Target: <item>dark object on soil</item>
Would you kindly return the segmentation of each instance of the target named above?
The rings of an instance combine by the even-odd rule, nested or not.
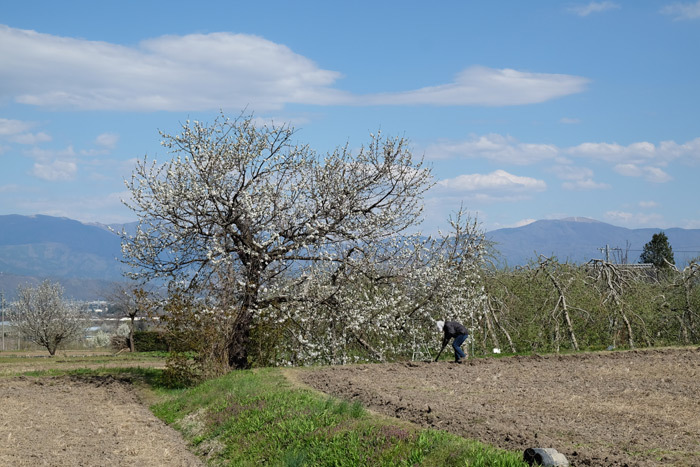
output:
[[[528,463],[530,466],[535,465],[539,465],[547,467],[550,466],[569,466],[569,462],[563,454],[559,453],[556,449],[550,448],[527,448],[524,453],[524,461]]]

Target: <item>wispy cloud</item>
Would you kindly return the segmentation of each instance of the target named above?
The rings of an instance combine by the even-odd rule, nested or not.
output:
[[[658,203],[654,201],[641,201],[637,204],[639,204],[639,207],[646,208],[655,208],[659,206],[659,203]]]
[[[559,178],[563,180],[578,181],[586,179],[590,179],[594,174],[592,170],[588,168],[584,167],[576,166],[569,164],[567,165],[556,165],[552,167],[549,171],[555,174]]]
[[[523,143],[512,137],[495,134],[475,135],[463,141],[443,141],[427,146],[425,150],[426,157],[430,159],[481,159],[500,164],[521,165],[529,165],[549,161],[555,164],[550,170],[563,180],[580,180],[590,178],[589,169],[571,166],[573,159],[608,163],[617,172],[623,176],[642,177],[650,181],[661,182],[671,181],[671,177],[662,168],[675,161],[683,161],[687,163],[700,163],[700,137],[682,144],[671,141],[663,141],[657,144],[645,141],[622,145],[616,143],[596,142],[587,142],[568,148],[546,143]],[[605,186],[588,183],[589,187],[603,188]]]
[[[30,145],[35,145],[51,141],[52,137],[46,133],[42,132],[37,133],[23,133],[11,136],[8,140],[19,144]]]
[[[28,145],[33,145],[45,142],[51,141],[51,136],[43,132],[33,133],[27,131],[36,126],[36,122],[0,118],[0,136],[10,142]]]
[[[610,185],[602,182],[597,182],[590,178],[580,179],[582,180],[569,181],[562,183],[562,188],[569,191],[581,191],[600,190],[609,189],[612,187]]]
[[[0,136],[11,136],[15,135],[20,134],[27,131],[36,124],[32,122],[10,119],[0,118]]]
[[[634,164],[619,164],[614,167],[615,171],[621,175],[631,177],[641,177],[650,182],[661,183],[670,182],[673,178],[661,168],[652,166],[641,166]]]
[[[23,151],[24,155],[34,159],[34,163],[30,173],[33,177],[48,181],[69,181],[75,179],[78,169],[76,153],[73,147],[69,146],[63,149],[58,150],[50,149],[43,149],[36,146]]]
[[[563,189],[571,191],[583,191],[607,189],[611,188],[609,184],[597,182],[593,179],[594,173],[591,169],[570,164],[560,164],[552,167],[548,170],[560,179],[565,180],[562,184]]]
[[[112,133],[104,133],[99,135],[95,140],[96,144],[107,149],[113,149],[116,145],[119,139],[119,135]]]
[[[95,144],[97,148],[90,149],[81,151],[81,155],[90,156],[102,155],[107,154],[116,147],[116,145],[119,139],[119,135],[112,133],[104,133],[99,135],[95,140]]]
[[[121,223],[134,221],[134,215],[123,204],[122,200],[129,198],[129,192],[113,192],[102,195],[96,194],[90,197],[69,195],[65,195],[50,197],[36,197],[19,199],[16,204],[19,209],[29,212],[61,217],[66,217],[84,222]]]
[[[258,111],[279,110],[286,104],[297,103],[316,105],[374,105],[499,106],[537,103],[583,91],[588,83],[586,78],[561,74],[552,74],[475,66],[465,69],[450,83],[404,91],[356,95],[337,89],[336,82],[342,76],[340,72],[322,69],[312,60],[294,52],[286,46],[253,35],[225,33],[195,34],[180,36],[169,35],[143,41],[135,47],[57,36],[0,25],[0,78],[3,82],[2,97],[24,104],[56,109],[153,111],[158,110],[209,110],[230,107],[239,109],[247,106]]]
[[[77,165],[75,161],[55,160],[47,163],[39,162],[35,163],[32,170],[32,175],[38,178],[49,181],[66,181],[73,180],[77,172]]]
[[[455,158],[478,159],[487,159],[495,162],[522,165],[532,164],[539,161],[553,159],[560,155],[560,149],[554,145],[548,144],[542,144],[522,143],[511,137],[496,134],[476,135],[464,141],[447,141],[436,143],[427,147],[425,151],[427,157],[431,159],[448,159]]]
[[[700,19],[700,1],[693,3],[676,3],[665,6],[661,9],[661,13],[672,16],[674,20],[691,20]]]
[[[616,3],[608,1],[601,2],[591,2],[585,5],[576,5],[569,8],[569,11],[582,17],[590,16],[590,14],[597,13],[620,8],[620,5]]]
[[[527,219],[523,219],[516,222],[513,226],[514,227],[522,227],[530,224],[537,221],[536,219],[528,218]]]
[[[655,225],[663,227],[665,223],[663,216],[656,213],[638,213],[622,211],[609,211],[604,214],[606,220],[616,225],[629,226],[629,227]]]
[[[446,189],[452,192],[484,192],[497,191],[500,193],[509,193],[538,192],[546,190],[546,184],[544,181],[529,177],[514,175],[503,170],[497,170],[488,174],[464,174],[453,178],[441,180],[437,184],[438,187]]]
[[[427,87],[412,91],[372,95],[361,98],[357,102],[378,105],[421,105],[454,106],[467,105],[490,106],[523,105],[542,102],[583,91],[589,82],[586,78],[568,75],[524,72],[511,69],[496,69],[478,66],[474,66],[463,71],[449,84]]]

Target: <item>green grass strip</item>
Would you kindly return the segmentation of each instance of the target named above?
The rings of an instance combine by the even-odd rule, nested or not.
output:
[[[373,415],[363,409],[360,405],[322,396],[309,390],[293,388],[277,368],[249,371],[237,371],[187,390],[174,393],[170,399],[152,406],[153,412],[163,420],[181,430],[183,434],[195,447],[196,451],[212,465],[347,466],[524,466],[521,454],[503,451],[440,431],[419,428],[413,425]]]

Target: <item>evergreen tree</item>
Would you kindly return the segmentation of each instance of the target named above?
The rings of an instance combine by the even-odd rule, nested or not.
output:
[[[643,251],[640,257],[640,263],[649,263],[653,264],[658,268],[663,269],[669,267],[668,263],[675,264],[672,248],[665,233],[660,231],[658,234],[653,234],[651,241],[644,245]]]

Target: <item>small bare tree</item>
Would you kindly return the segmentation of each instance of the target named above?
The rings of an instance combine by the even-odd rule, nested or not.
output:
[[[129,330],[129,350],[135,353],[134,335],[135,325],[135,321],[138,316],[144,316],[149,310],[151,306],[148,294],[143,288],[137,287],[128,287],[124,285],[118,285],[114,290],[110,298],[116,304],[122,315],[130,319]]]
[[[59,345],[84,335],[88,323],[80,314],[76,305],[63,299],[63,290],[60,284],[45,281],[35,287],[18,287],[17,299],[10,309],[10,319],[24,338],[47,349],[53,357]]]
[[[552,319],[555,326],[555,346],[558,353],[560,349],[560,320],[559,315],[563,316],[569,336],[574,350],[579,350],[578,342],[574,330],[570,314],[570,307],[567,301],[567,288],[575,279],[575,277],[566,273],[565,269],[554,257],[546,258],[540,255],[539,267],[536,274],[541,272],[546,275],[556,291],[557,299],[554,307],[552,311]]]
[[[675,271],[669,284],[672,289],[680,290],[677,294],[680,300],[676,302],[675,306],[671,306],[671,310],[675,313],[675,317],[680,327],[681,340],[684,344],[695,343],[698,339],[698,323],[700,320],[698,311],[693,302],[693,295],[697,293],[698,286],[700,282],[700,265],[696,258],[685,268],[681,271],[674,265],[669,262],[667,266]]]
[[[598,287],[603,306],[610,306],[610,327],[613,334],[612,346],[617,346],[617,339],[620,332],[620,319],[623,324],[623,330],[627,338],[627,343],[630,348],[635,348],[635,334],[632,324],[632,318],[636,318],[643,332],[643,338],[646,325],[643,318],[630,309],[628,297],[633,293],[634,283],[638,276],[637,270],[614,264],[601,260],[592,260],[589,264],[593,266],[592,271],[592,278]],[[646,336],[647,345],[651,346],[650,339]]]

